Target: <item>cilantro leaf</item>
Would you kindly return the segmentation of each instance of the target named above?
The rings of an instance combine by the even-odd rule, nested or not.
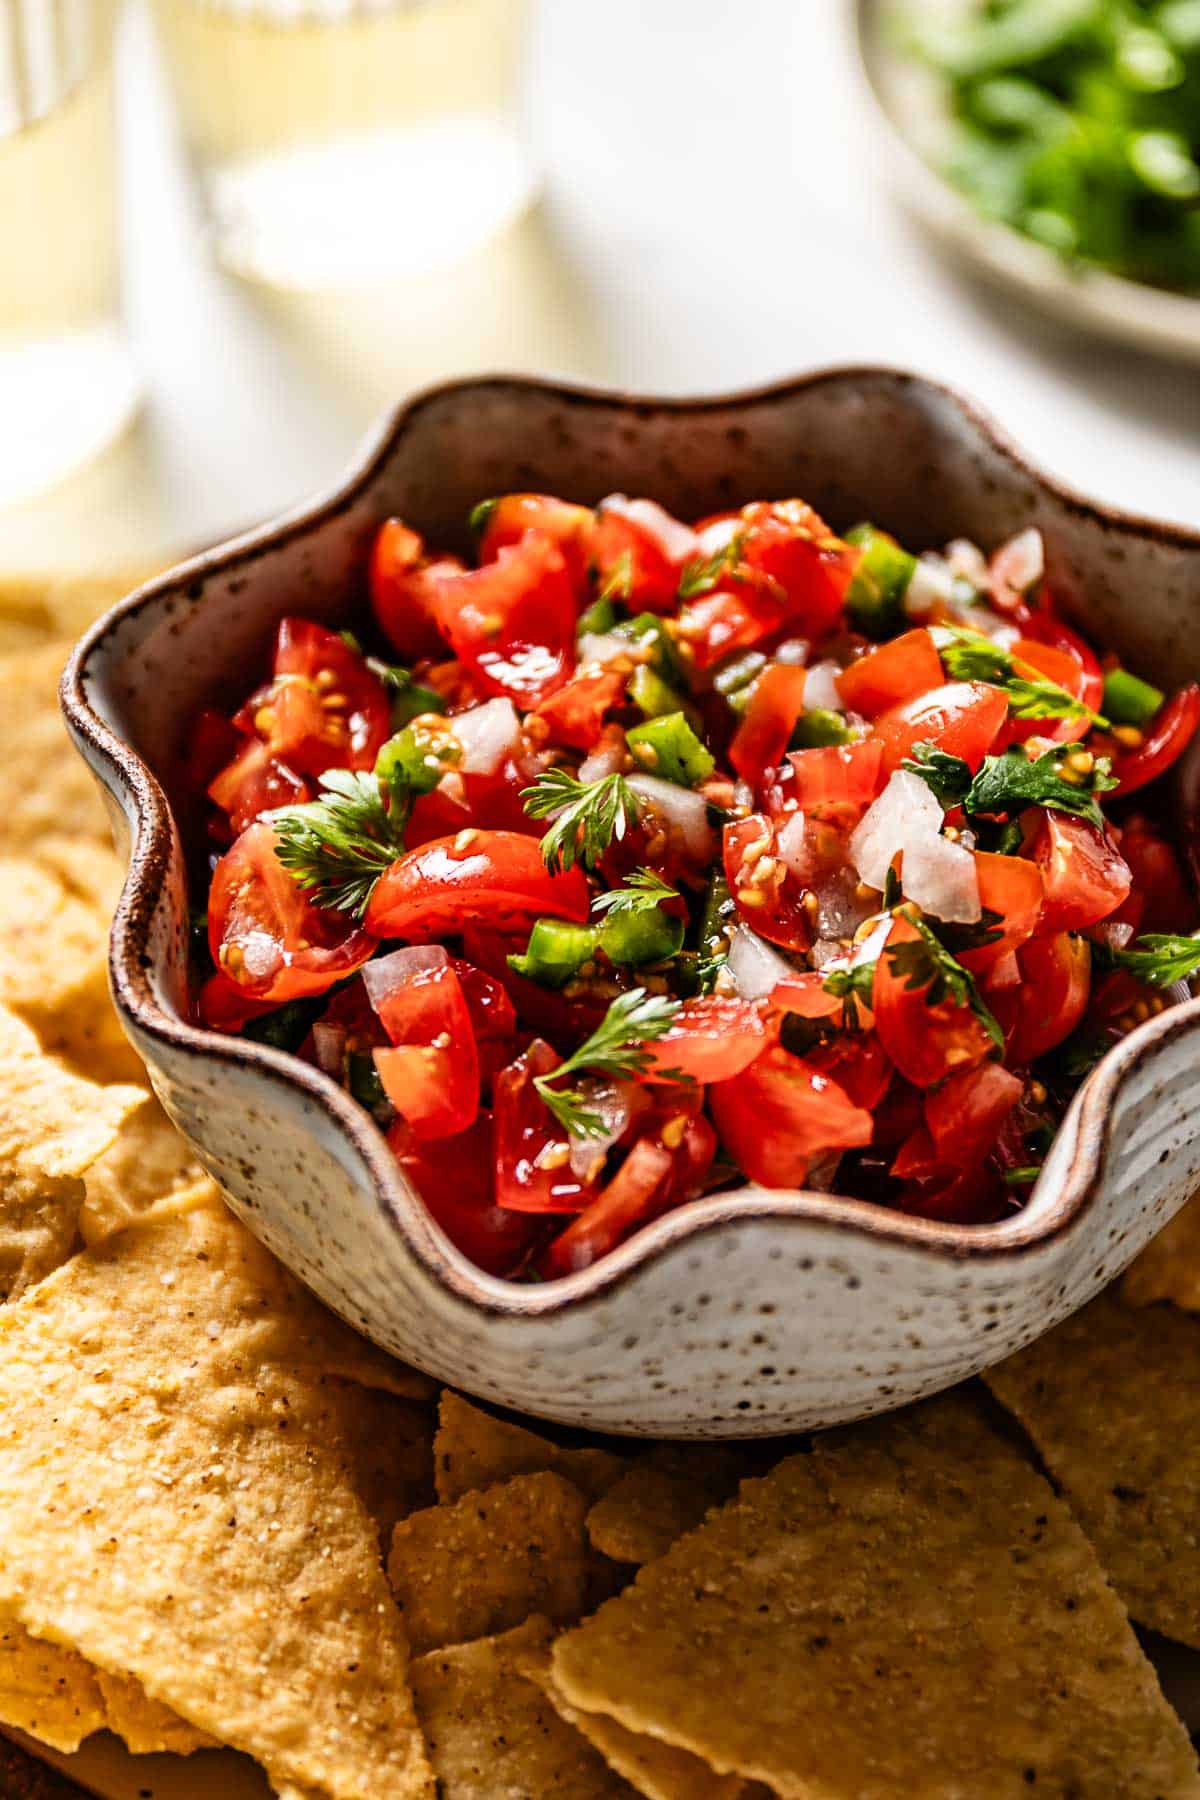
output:
[[[1004,1037],[998,1022],[982,1000],[973,976],[957,962],[924,920],[905,908],[904,915],[919,935],[916,940],[885,946],[884,953],[888,960],[892,974],[910,990],[925,989],[926,1005],[933,1007],[947,1002],[968,1008],[983,1027],[999,1052],[1004,1052]]]
[[[726,544],[720,547],[708,557],[690,560],[683,568],[678,589],[678,599],[687,600],[712,592],[723,579],[729,578],[741,556],[744,533],[737,530]]]
[[[858,1007],[860,1002],[869,1009],[873,1001],[876,961],[870,960],[845,968],[835,968],[828,971],[823,983],[825,992],[843,1000],[842,1023],[844,1030],[858,1029],[859,1019]]]
[[[945,670],[952,680],[985,682],[1005,690],[1013,717],[1024,720],[1048,718],[1086,718],[1092,725],[1107,726],[1108,722],[1060,684],[1049,679],[981,633],[962,627],[943,625],[934,628],[934,635]]]
[[[362,918],[379,876],[403,851],[407,807],[402,804],[391,810],[375,774],[332,769],[320,777],[321,798],[265,814],[277,834],[276,857],[314,904]]]
[[[901,766],[907,771],[920,776],[928,785],[945,810],[961,804],[972,783],[971,769],[964,760],[944,752],[931,742],[922,742],[915,745],[911,757],[905,758]]]
[[[959,956],[964,952],[992,945],[1004,936],[1002,915],[993,909],[983,908],[979,921],[971,923],[938,921],[937,932],[939,940],[952,955]]]
[[[1123,949],[1094,945],[1093,954],[1106,966],[1125,969],[1139,981],[1147,985],[1164,988],[1180,981],[1188,981],[1200,968],[1200,937],[1165,934],[1145,934]]]
[[[539,1097],[568,1134],[582,1138],[603,1136],[605,1122],[587,1107],[586,1094],[577,1087],[560,1087],[556,1084],[583,1070],[593,1076],[622,1078],[642,1073],[650,1061],[643,1045],[664,1035],[672,1025],[683,1002],[637,988],[617,997],[592,1035],[554,1070],[533,1080]]]
[[[650,869],[643,867],[628,876],[625,885],[597,895],[592,903],[592,914],[604,914],[611,918],[639,914],[651,911],[667,900],[679,898],[678,891],[665,882]]]
[[[1091,769],[1074,781],[1062,772],[1070,767],[1069,759],[1084,749],[1077,743],[1054,747],[1032,761],[1019,746],[1012,746],[1001,755],[986,757],[961,803],[969,814],[999,814],[1017,812],[1029,805],[1038,805],[1076,816],[1102,830],[1105,822],[1095,796],[1117,787],[1108,758],[1095,758]]]
[[[543,859],[549,869],[566,871],[579,860],[592,869],[614,839],[620,840],[639,817],[636,797],[620,773],[608,775],[586,784],[563,768],[552,768],[543,772],[532,786],[521,791],[525,811],[531,818],[553,818],[554,823],[541,842]]]

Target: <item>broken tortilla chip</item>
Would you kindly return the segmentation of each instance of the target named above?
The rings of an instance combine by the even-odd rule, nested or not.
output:
[[[331,1376],[338,1388],[337,1408],[340,1430],[348,1448],[347,1471],[377,1527],[382,1561],[398,1521],[433,1504],[433,1423],[428,1411],[387,1391]]]
[[[819,1441],[812,1455],[793,1455],[640,1573],[632,1586],[554,1646],[553,1675],[571,1703],[692,1751],[721,1772],[742,1772],[797,1800],[862,1800],[899,1794],[969,1794],[979,1800],[1036,1790],[1079,1797],[1174,1800],[1200,1795],[1195,1757],[1181,1723],[1169,1707],[1088,1542],[1043,1478],[989,1425],[970,1398],[960,1393]]]
[[[451,1503],[469,1492],[486,1488],[520,1474],[552,1471],[561,1475],[590,1498],[596,1498],[616,1481],[627,1465],[624,1459],[602,1448],[563,1448],[524,1427],[497,1418],[448,1389],[442,1392],[434,1451],[438,1500]]]
[[[1140,1306],[1167,1301],[1184,1310],[1200,1312],[1200,1194],[1190,1200],[1144,1249],[1124,1274],[1120,1297],[1129,1305]]]
[[[587,1502],[577,1489],[553,1472],[519,1476],[482,1492],[471,1492],[452,1504],[430,1508],[401,1521],[394,1532],[388,1570],[414,1653],[503,1632],[537,1613],[561,1623],[578,1618],[583,1608],[589,1564],[584,1527]]]
[[[1022,1424],[1091,1540],[1111,1580],[1135,1619],[1167,1636],[1200,1648],[1200,1320],[1170,1307],[1126,1308],[1109,1292],[985,1376],[994,1395]]]
[[[167,1752],[187,1756],[200,1749],[216,1747],[217,1740],[195,1729],[161,1703],[150,1699],[138,1682],[127,1676],[116,1676],[97,1670],[96,1677],[104,1705],[106,1727],[122,1739],[133,1755],[145,1755]]]
[[[407,1682],[408,1647],[379,1562],[374,1525],[344,1472],[348,1453],[339,1428],[336,1385],[319,1380],[323,1342],[336,1354],[347,1330],[310,1300],[220,1205],[206,1201],[157,1213],[97,1251],[85,1252],[0,1315],[0,1604],[36,1636],[69,1647],[109,1674],[132,1676],[156,1700],[197,1729],[259,1760],[273,1780],[315,1789],[326,1800],[430,1800],[432,1789]]]
[[[95,1670],[77,1653],[33,1638],[15,1619],[0,1618],[0,1721],[64,1752],[73,1754],[88,1737],[105,1727],[108,1719]]]
[[[621,1800],[636,1793],[556,1711],[538,1686],[520,1672],[520,1658],[549,1643],[551,1628],[546,1619],[533,1618],[511,1631],[416,1658],[410,1667],[415,1699],[442,1800],[562,1800]]]
[[[111,842],[108,821],[94,778],[68,737],[59,708],[58,682],[72,645],[69,636],[46,645],[0,658],[0,689],[5,699],[0,711],[0,764],[6,771],[6,799],[0,822],[0,854],[20,853],[47,836],[59,834],[73,841]]]
[[[126,1118],[114,1143],[88,1167],[85,1178],[86,1195],[78,1222],[84,1243],[93,1248],[132,1223],[158,1202],[208,1180],[188,1143],[174,1127],[154,1095],[147,1091],[138,1107]]]
[[[736,1492],[739,1479],[749,1471],[747,1454],[743,1448],[718,1445],[663,1445],[629,1468],[590,1511],[587,1524],[592,1546],[616,1562],[641,1566],[665,1554],[678,1538],[699,1525],[711,1508],[722,1504]]]

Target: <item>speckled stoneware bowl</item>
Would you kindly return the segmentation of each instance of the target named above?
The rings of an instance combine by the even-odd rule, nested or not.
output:
[[[1152,1019],[1111,1053],[1073,1105],[1028,1207],[1004,1223],[970,1229],[904,1217],[855,1200],[747,1187],[693,1203],[644,1229],[598,1266],[543,1287],[513,1286],[479,1274],[441,1237],[366,1114],[322,1073],[283,1053],[186,1024],[187,897],[177,815],[181,739],[197,707],[240,697],[282,614],[299,611],[339,626],[361,605],[361,572],[376,524],[398,512],[435,543],[461,547],[471,505],[496,491],[542,489],[593,502],[614,489],[653,495],[686,518],[761,496],[803,495],[840,528],[867,515],[918,548],[962,534],[990,546],[1031,522],[1044,531],[1054,589],[1088,627],[1150,675],[1172,683],[1200,675],[1200,536],[1108,513],[1039,476],[970,404],[932,383],[896,371],[856,369],[817,373],[763,392],[690,402],[634,399],[515,379],[475,380],[437,388],[398,410],[335,494],[181,567],[130,596],[87,633],[63,677],[68,727],[105,790],[131,866],[112,932],[112,980],[119,1013],[166,1106],[249,1226],[338,1313],[399,1356],[490,1400],[573,1424],[635,1434],[706,1436],[782,1433],[867,1415],[947,1386],[1029,1342],[1108,1282],[1197,1186],[1200,1144],[1200,1002]]]

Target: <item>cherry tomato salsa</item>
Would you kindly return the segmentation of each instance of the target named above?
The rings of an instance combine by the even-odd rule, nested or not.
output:
[[[1184,996],[1200,961],[1197,904],[1163,825],[1160,780],[1197,731],[1200,688],[1165,694],[1086,642],[1059,612],[1035,529],[985,555],[964,541],[915,558],[883,530],[863,524],[840,539],[802,500],[762,501],[687,525],[650,500],[613,496],[593,508],[538,494],[514,494],[476,508],[474,567],[429,545],[398,519],[379,530],[367,574],[371,608],[360,638],[296,616],[280,623],[271,665],[231,719],[209,711],[194,722],[190,769],[207,843],[208,903],[197,951],[197,1016],[209,1026],[291,1049],[338,1081],[371,1112],[442,1230],[482,1269],[514,1279],[550,1279],[591,1264],[645,1223],[700,1194],[743,1181],[854,1194],[913,1215],[966,1223],[998,1220],[1026,1199],[1070,1094],[1108,1046],[1136,1023]]]

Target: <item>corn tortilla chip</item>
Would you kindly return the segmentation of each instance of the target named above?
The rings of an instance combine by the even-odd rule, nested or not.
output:
[[[20,632],[33,641],[43,641],[49,637],[71,641],[105,610],[158,572],[158,566],[137,565],[103,574],[23,573],[0,576],[0,642]]]
[[[1200,1794],[1194,1754],[1084,1536],[1042,1477],[988,1424],[970,1398],[961,1393],[821,1441],[812,1455],[791,1456],[639,1575],[632,1587],[555,1645],[553,1673],[571,1703],[691,1750],[722,1772],[741,1772],[802,1800],[889,1800],[897,1794],[1012,1796],[1030,1789],[1082,1799],[1175,1800]]]
[[[664,1555],[677,1539],[700,1524],[710,1509],[723,1503],[735,1493],[740,1477],[748,1472],[745,1450],[726,1445],[660,1445],[627,1471],[591,1509],[587,1522],[590,1541],[595,1548],[619,1563],[642,1565]]]
[[[432,1418],[424,1409],[389,1392],[334,1377],[327,1378],[338,1385],[337,1411],[342,1434],[348,1447],[347,1472],[376,1525],[382,1561],[398,1521],[433,1504]]]
[[[34,1635],[76,1650],[102,1671],[132,1677],[157,1701],[200,1730],[258,1759],[273,1780],[314,1788],[327,1800],[427,1799],[433,1793],[407,1685],[407,1643],[379,1564],[374,1526],[344,1472],[348,1453],[337,1415],[337,1385],[320,1380],[323,1344],[336,1353],[347,1330],[316,1306],[220,1206],[200,1202],[168,1211],[81,1255],[0,1315],[0,1603]]]
[[[95,1670],[77,1653],[33,1638],[16,1620],[0,1619],[0,1721],[69,1754],[90,1736],[106,1726],[107,1714]]]
[[[1200,1320],[1170,1307],[1127,1309],[1110,1292],[986,1376],[993,1394],[1020,1420],[1094,1545],[1108,1575],[1135,1619],[1166,1635],[1200,1648]]]
[[[584,1528],[586,1501],[576,1488],[552,1472],[520,1476],[485,1491],[469,1493],[450,1505],[429,1508],[397,1524],[387,1571],[401,1608],[414,1654],[508,1630],[537,1612],[561,1623],[578,1617],[583,1608],[589,1561]]]
[[[563,1448],[525,1428],[497,1418],[450,1390],[442,1391],[435,1447],[437,1499],[449,1503],[472,1491],[488,1487],[520,1474],[554,1470],[591,1498],[599,1497],[621,1474],[626,1466],[623,1458],[601,1448]]]
[[[1200,1312],[1200,1198],[1194,1196],[1137,1257],[1124,1276],[1120,1296],[1128,1304],[1138,1307],[1166,1300],[1187,1311]]]
[[[81,1236],[91,1248],[133,1222],[156,1203],[207,1179],[189,1144],[173,1126],[154,1095],[147,1091],[138,1107],[125,1120],[115,1141],[87,1170],[85,1180],[86,1195],[79,1221]]]
[[[217,1740],[195,1729],[161,1703],[151,1700],[138,1683],[129,1676],[116,1676],[97,1670],[96,1677],[104,1706],[106,1727],[120,1737],[134,1756],[161,1753],[188,1755],[200,1749],[215,1747]]]
[[[109,844],[110,834],[106,814],[93,777],[67,736],[58,704],[58,681],[73,640],[67,637],[38,648],[0,658],[0,687],[5,699],[0,711],[0,764],[6,775],[5,804],[0,819],[0,854],[19,853],[46,837],[57,833],[70,839]]]
[[[706,1763],[689,1752],[630,1730],[603,1714],[585,1712],[570,1705],[553,1679],[549,1646],[544,1645],[520,1659],[520,1671],[539,1685],[559,1715],[599,1751],[610,1767],[648,1800],[744,1800],[748,1785],[737,1775],[718,1775]]]
[[[508,1633],[445,1649],[415,1659],[411,1666],[414,1694],[442,1800],[561,1800],[620,1800],[635,1793],[555,1710],[536,1684],[520,1673],[520,1659],[549,1641],[551,1630],[548,1620],[533,1618]]]

